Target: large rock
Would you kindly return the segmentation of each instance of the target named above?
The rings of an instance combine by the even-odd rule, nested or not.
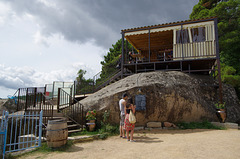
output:
[[[215,103],[217,103],[219,99],[218,83],[212,77],[204,75],[190,75],[185,73],[173,71],[167,72],[157,71],[159,72],[153,72],[134,74],[112,84],[104,88],[84,99],[81,102],[87,110],[91,110],[95,109],[99,112],[103,112],[108,109],[111,113],[110,118],[111,123],[119,123],[119,109],[118,102],[124,92],[127,92],[135,101],[135,97],[140,87],[142,94],[146,95],[146,111],[137,111],[136,114],[137,121],[136,125],[146,126],[146,123],[150,121],[162,121],[177,122],[184,121],[186,122],[195,121],[195,122],[204,120],[217,121],[217,118],[215,112]],[[227,109],[227,121],[232,122],[240,122],[240,105],[234,88],[224,84],[223,90],[224,96],[223,96]]]

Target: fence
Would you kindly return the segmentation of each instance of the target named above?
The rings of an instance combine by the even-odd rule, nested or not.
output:
[[[2,157],[4,158],[5,153],[7,153],[14,152],[31,148],[35,148],[41,146],[42,128],[42,121],[43,111],[37,112],[25,112],[23,111],[11,114],[7,114],[9,113],[4,111],[3,114],[1,121],[1,136],[1,140],[3,147],[1,147]]]

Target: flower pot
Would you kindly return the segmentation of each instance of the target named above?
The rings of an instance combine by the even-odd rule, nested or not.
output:
[[[221,123],[224,123],[226,119],[226,110],[224,109],[216,109],[216,114],[218,118]]]

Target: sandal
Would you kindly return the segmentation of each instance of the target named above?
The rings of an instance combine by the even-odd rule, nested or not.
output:
[[[126,137],[121,137],[124,139],[128,138],[125,136]]]

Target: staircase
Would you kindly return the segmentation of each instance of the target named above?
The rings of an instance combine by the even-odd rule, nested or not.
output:
[[[115,82],[121,79],[121,70],[117,70],[119,71],[115,72],[102,82],[96,85],[95,90],[96,91],[100,90],[102,88]]]
[[[75,123],[67,117],[66,116],[65,117],[63,113],[59,113],[57,109],[56,109],[54,110],[53,111],[53,116],[51,120],[63,120],[67,121],[68,132],[68,136],[69,135],[73,133],[76,133],[81,131],[80,125],[79,125]],[[44,128],[43,129],[44,133],[46,131],[46,127]],[[46,125],[44,126],[47,126],[47,122]]]
[[[101,77],[99,77],[101,73],[102,72],[97,73],[93,78],[93,82],[90,83],[85,86],[84,84],[84,88],[79,88],[80,90],[85,89],[87,88],[88,89],[81,92],[79,93],[81,94],[75,95],[76,99],[80,100],[84,98],[89,94],[91,94],[105,87],[106,86],[111,84],[121,79],[121,70],[117,70],[108,77],[104,79],[100,79],[102,80],[100,81],[97,80]],[[81,84],[81,81],[80,82]]]
[[[28,112],[35,111],[39,111],[43,110],[43,122],[44,126],[43,128],[43,132],[46,131],[48,120],[58,120],[62,119],[67,120],[68,130],[69,134],[78,132],[82,131],[85,126],[83,105],[79,101],[75,99],[75,94],[74,97],[68,93],[62,88],[58,88],[58,94],[57,98],[50,99],[46,97],[46,87],[32,87],[28,88],[19,88],[12,97],[13,97],[16,103],[16,111],[23,111]],[[92,89],[94,93],[95,92],[110,84],[115,82],[121,79],[121,70],[118,70],[104,80],[100,82],[96,82],[96,79]]]
[[[83,118],[83,106],[78,106],[80,105],[77,101],[74,105],[72,102],[74,100],[67,100],[70,102],[66,103],[65,102],[65,107],[59,107],[59,102],[58,104],[59,99],[47,99],[45,95],[45,88],[43,87],[33,87],[29,88],[19,88],[13,96],[16,101],[16,110],[19,111],[31,112],[32,111],[43,111],[43,134],[45,134],[48,121],[49,120],[58,120],[62,119],[67,120],[69,134],[79,132],[83,129],[83,123],[84,125]],[[72,99],[73,98],[69,95],[68,94],[68,99]],[[77,119],[75,118],[77,114],[78,118]],[[67,96],[65,93],[64,97],[66,97]],[[77,108],[81,107],[80,108],[82,109],[75,109]],[[71,112],[75,112],[75,114],[71,114],[73,113]],[[70,116],[73,115],[75,115],[75,116]]]

